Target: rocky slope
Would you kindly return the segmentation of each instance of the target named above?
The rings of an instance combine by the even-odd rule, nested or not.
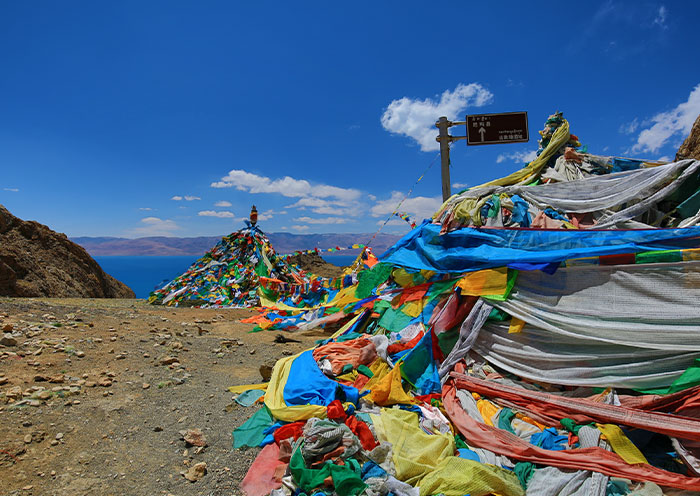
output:
[[[0,204],[0,296],[118,298],[135,298],[134,292],[128,287],[104,272],[93,258],[83,248],[69,240],[65,234],[54,232],[46,226],[34,221],[23,221],[12,214]]]
[[[700,117],[699,115],[693,126],[689,135],[679,149],[676,155],[676,160],[686,159],[691,158],[700,160]]]

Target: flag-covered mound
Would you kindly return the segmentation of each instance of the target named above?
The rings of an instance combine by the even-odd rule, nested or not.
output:
[[[258,306],[262,301],[273,302],[278,300],[286,306],[299,307],[314,306],[326,298],[329,290],[342,284],[342,278],[321,278],[305,272],[298,267],[287,262],[287,258],[278,256],[265,234],[258,227],[247,227],[225,237],[189,268],[186,272],[151,294],[148,301],[153,304],[207,306]]]
[[[691,160],[662,165],[585,154],[561,115],[554,115],[548,124],[539,157],[524,169],[501,180],[452,196],[431,221],[422,223],[380,258],[380,263],[356,274],[358,284],[344,288],[333,300],[345,325],[315,348],[277,362],[269,384],[231,388],[246,406],[262,395],[263,407],[234,432],[234,447],[263,446],[241,486],[247,496],[307,494],[370,495],[549,495],[696,494],[700,489],[700,287],[700,187],[700,162]]]

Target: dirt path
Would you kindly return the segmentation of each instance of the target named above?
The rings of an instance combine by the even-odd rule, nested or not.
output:
[[[237,321],[256,312],[247,310],[196,309],[152,307],[139,300],[55,299],[0,299],[0,329],[6,328],[0,351],[0,494],[19,495],[168,495],[220,495],[239,494],[238,486],[258,450],[233,451],[231,433],[256,410],[235,404],[227,386],[263,382],[259,370],[261,364],[273,364],[279,357],[306,349],[324,335],[318,330],[292,336],[302,343],[275,344],[275,332],[248,333],[254,327]],[[201,428],[208,446],[202,448],[187,446],[180,431]],[[188,482],[181,473],[199,462],[206,462],[207,474],[196,482]]]

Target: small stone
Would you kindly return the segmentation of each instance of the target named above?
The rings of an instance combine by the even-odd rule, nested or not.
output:
[[[22,397],[22,390],[20,386],[15,386],[5,391],[5,396],[10,399],[17,399]]]
[[[51,393],[48,391],[42,391],[37,395],[38,399],[43,400],[48,400],[50,397],[51,399]]]
[[[55,446],[59,444],[59,442],[58,441],[54,439],[55,440],[51,440],[50,444],[51,446]]]
[[[255,349],[251,349],[249,353],[252,355],[255,354],[256,350]]]
[[[24,490],[28,491],[32,489],[33,487],[33,485],[29,485],[22,487],[22,490]]]
[[[31,421],[27,420],[26,420],[22,423],[23,427],[29,427],[33,425]]]
[[[64,435],[62,432],[60,432],[56,434],[55,438],[56,440],[60,440],[63,439]]]
[[[85,353],[82,351],[77,351],[76,353],[76,357],[81,358],[85,357]]]
[[[187,472],[183,473],[184,477],[191,482],[195,482],[201,479],[207,473],[206,462],[201,462],[192,466]]]
[[[207,445],[207,443],[202,431],[196,427],[195,429],[191,429],[187,430],[187,431],[183,437],[186,443],[193,446],[203,447]]]
[[[30,444],[32,441],[32,435],[30,434],[26,434],[23,439],[25,444]]]
[[[163,365],[170,365],[175,363],[179,360],[175,357],[170,356],[166,356],[160,360],[160,363]]]
[[[72,404],[74,405],[78,405],[82,402],[79,400],[73,400]]]
[[[150,388],[150,384],[146,383],[143,383],[142,385],[142,389],[145,389],[143,390]]]
[[[5,376],[0,376],[0,385],[3,385],[7,383],[8,382],[8,378]]]
[[[98,385],[104,387],[108,387],[112,386],[112,382],[110,379],[106,378],[102,378],[98,383]]]
[[[8,347],[12,347],[17,345],[17,340],[10,334],[6,334],[1,338],[0,339],[0,345],[2,345]]]
[[[145,358],[149,358],[150,356],[150,354],[148,353],[144,353],[143,356]]]
[[[96,382],[94,381],[86,381],[84,385],[86,386],[84,387],[89,387],[91,388],[96,386]]]
[[[14,327],[13,324],[9,323],[8,323],[4,325],[2,329],[5,332],[10,332],[12,331]]]
[[[271,377],[274,364],[264,364],[259,367],[259,372],[262,378],[263,382],[269,382]]]
[[[153,428],[153,431],[156,432],[162,432],[163,430],[164,429],[160,426],[157,426]]]
[[[50,475],[50,476],[54,477],[56,476],[56,472],[55,470],[51,470]]]

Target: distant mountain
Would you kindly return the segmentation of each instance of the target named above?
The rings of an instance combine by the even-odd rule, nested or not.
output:
[[[201,256],[217,243],[223,235],[219,236],[183,238],[173,237],[146,237],[133,239],[113,237],[75,237],[70,240],[80,245],[92,256]],[[310,234],[266,233],[277,253],[285,254],[317,247],[323,249],[339,246],[344,248],[356,243],[366,243],[373,235],[364,233],[358,234]],[[372,241],[371,246],[376,254],[380,254],[398,241],[401,236],[381,233]],[[343,251],[338,254],[344,254],[355,253],[350,251]]]

